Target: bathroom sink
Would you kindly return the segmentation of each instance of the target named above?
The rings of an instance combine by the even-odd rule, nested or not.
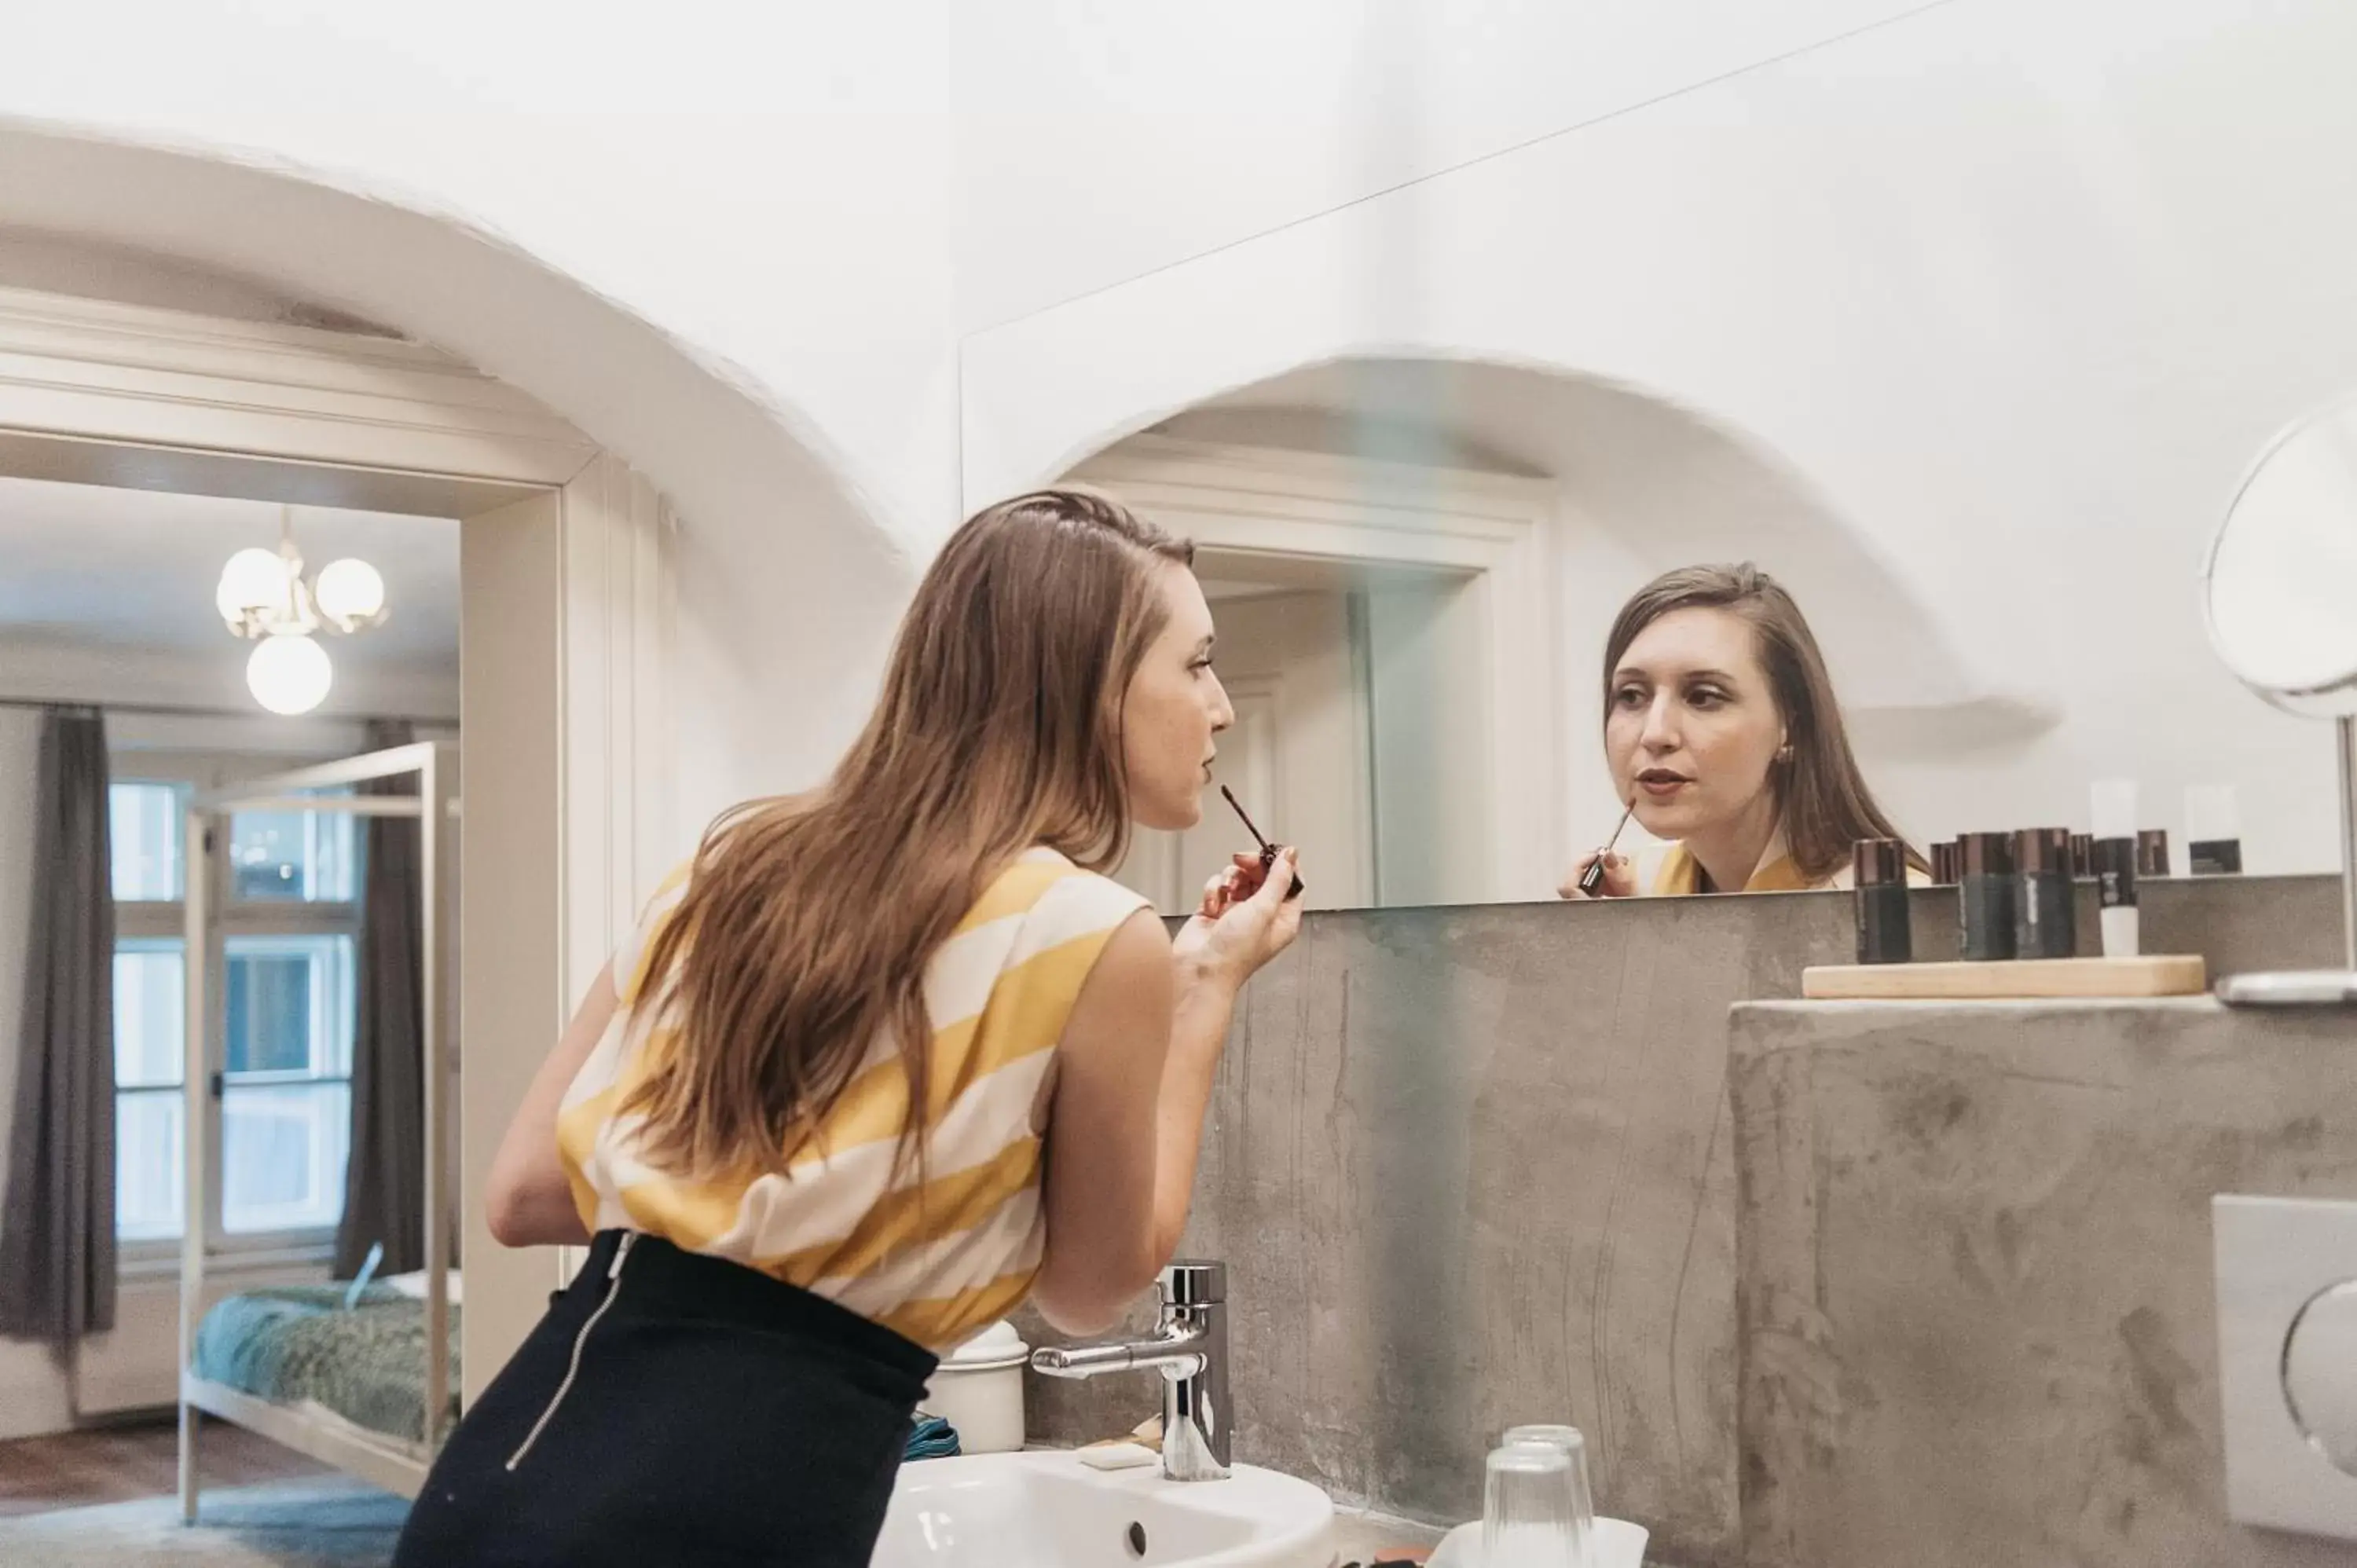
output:
[[[1188,1483],[1168,1481],[1154,1466],[1111,1472],[1091,1470],[1068,1453],[1036,1451],[911,1462],[901,1468],[872,1563],[873,1568],[1330,1568],[1331,1502],[1320,1489],[1297,1478],[1239,1465],[1226,1480]]]

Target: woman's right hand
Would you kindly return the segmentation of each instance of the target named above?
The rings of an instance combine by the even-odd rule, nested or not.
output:
[[[1231,868],[1208,881],[1199,908],[1173,940],[1173,954],[1183,978],[1216,980],[1238,987],[1293,942],[1297,934],[1302,912],[1300,899],[1287,897],[1297,869],[1297,851],[1286,845],[1265,869],[1256,854],[1236,854]]]
[[[1602,882],[1594,897],[1635,897],[1637,889],[1634,864],[1629,857],[1598,850],[1591,853],[1581,859],[1557,890],[1563,899],[1579,899],[1591,897],[1581,890],[1580,885],[1601,855],[1604,867]]]

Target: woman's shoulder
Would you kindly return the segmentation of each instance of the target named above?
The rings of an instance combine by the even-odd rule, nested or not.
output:
[[[1098,932],[1109,933],[1142,908],[1151,908],[1150,899],[1110,877],[1085,868],[1051,846],[1039,845],[1018,856],[996,873],[959,928],[963,932],[1001,921],[1019,919],[1031,948]]]
[[[1001,993],[1010,986],[1031,997],[1060,997],[1059,1007],[1070,1005],[1126,925],[1152,904],[1144,896],[1103,875],[1088,870],[1051,849],[1041,848],[1018,857],[998,872],[933,961],[928,983],[937,1017],[963,1015],[962,1010],[980,1010],[985,993]],[[1153,932],[1167,960],[1168,940],[1157,927]]]

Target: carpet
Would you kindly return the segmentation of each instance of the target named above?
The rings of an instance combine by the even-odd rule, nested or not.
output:
[[[174,1496],[0,1520],[0,1563],[10,1568],[140,1568],[184,1563],[191,1568],[384,1568],[410,1505],[405,1500],[347,1477],[326,1476],[249,1487],[209,1489],[201,1496],[199,1525],[183,1527]]]

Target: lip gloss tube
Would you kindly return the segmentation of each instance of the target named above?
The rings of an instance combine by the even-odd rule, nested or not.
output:
[[[2010,960],[2015,956],[2016,945],[2013,901],[2013,836],[2003,832],[1970,832],[1960,835],[1957,849],[1958,866],[1960,955],[1964,960],[1979,961]]]
[[[2024,959],[2068,958],[2076,955],[2076,933],[2068,828],[2031,828],[2017,832],[2014,851],[2016,865],[2014,918],[2017,957]]]
[[[1857,961],[1861,964],[1904,963],[1912,960],[1905,844],[1895,839],[1859,840],[1853,845],[1854,900],[1857,918]]]

